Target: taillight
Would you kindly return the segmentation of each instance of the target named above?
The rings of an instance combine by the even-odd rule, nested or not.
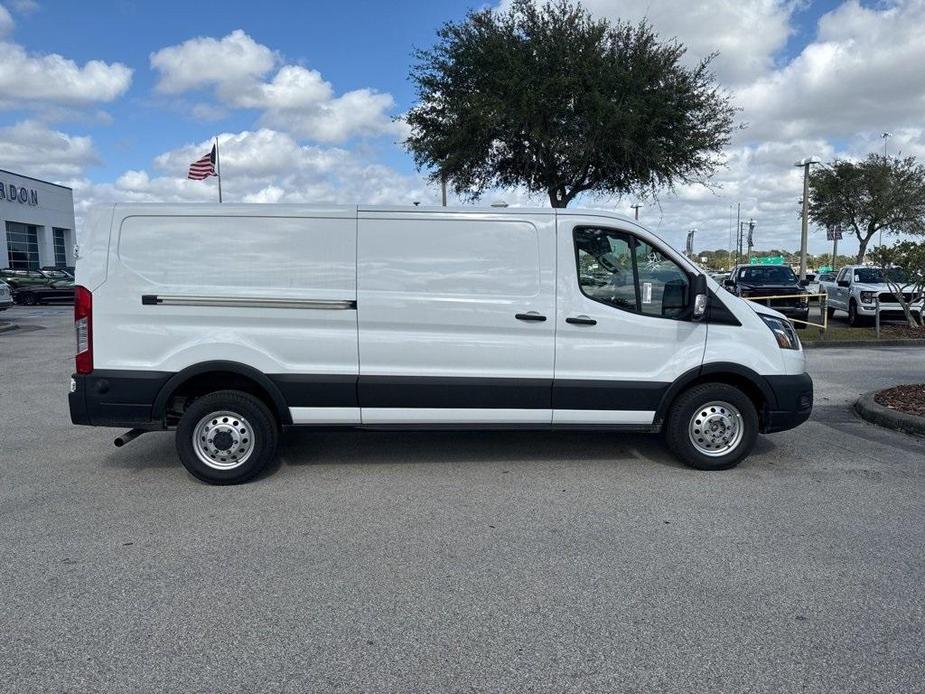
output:
[[[75,287],[74,310],[76,345],[76,373],[81,374],[88,374],[92,372],[93,368],[92,317],[92,293],[86,288],[79,285]]]

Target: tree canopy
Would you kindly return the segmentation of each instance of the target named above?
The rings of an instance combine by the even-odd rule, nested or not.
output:
[[[594,19],[580,4],[557,0],[538,6],[529,0],[515,0],[508,11],[483,10],[470,12],[463,22],[445,24],[437,33],[437,43],[430,49],[416,50],[410,77],[417,90],[418,102],[405,117],[412,132],[405,143],[419,168],[429,170],[433,181],[446,176],[457,193],[475,200],[490,187],[522,186],[532,193],[546,193],[553,207],[564,207],[582,192],[645,197],[687,182],[706,182],[720,162],[719,155],[728,142],[736,110],[729,96],[719,88],[709,67],[712,56],[689,68],[682,62],[686,49],[677,41],[661,41],[650,25]]]
[[[838,227],[855,235],[859,242],[857,262],[863,262],[870,239],[879,231],[913,234],[925,234],[925,168],[912,157],[900,158],[871,154],[862,162],[835,161],[830,165],[811,171],[809,182],[808,217],[814,223],[823,227]]]

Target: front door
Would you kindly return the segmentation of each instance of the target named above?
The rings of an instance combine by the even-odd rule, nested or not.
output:
[[[651,425],[660,400],[674,380],[683,373],[702,364],[708,326],[690,319],[689,295],[690,275],[653,236],[628,222],[624,227],[608,218],[562,216],[558,224],[558,303],[556,321],[556,359],[553,395],[553,423]]]

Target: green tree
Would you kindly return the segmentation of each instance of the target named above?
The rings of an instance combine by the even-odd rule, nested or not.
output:
[[[463,22],[445,24],[438,32],[435,47],[416,51],[410,77],[417,90],[418,102],[405,116],[412,132],[405,143],[419,169],[430,169],[431,180],[448,179],[457,193],[473,200],[492,187],[522,186],[531,192],[546,192],[553,207],[564,207],[582,192],[644,197],[681,183],[706,182],[717,166],[718,156],[728,142],[735,112],[729,96],[718,88],[709,67],[712,56],[689,68],[682,63],[686,48],[676,41],[663,42],[647,23],[633,25],[593,18],[581,5],[555,0],[538,7],[528,0],[516,0],[508,11],[471,11]]]
[[[922,328],[925,324],[921,313],[917,316],[912,310],[912,305],[920,303],[925,295],[925,242],[900,241],[890,246],[879,246],[870,252],[871,259],[883,268],[885,279],[896,300],[902,307],[908,326]]]
[[[920,234],[925,233],[925,169],[914,157],[900,158],[871,154],[863,162],[835,161],[830,166],[816,169],[810,174],[809,219],[820,227],[840,227],[855,234],[859,244],[856,262],[863,263],[870,238],[880,231],[895,233]]]

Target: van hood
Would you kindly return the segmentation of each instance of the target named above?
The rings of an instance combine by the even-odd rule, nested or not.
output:
[[[765,315],[784,320],[788,320],[784,314],[762,304],[742,299],[742,301],[748,305],[757,315]]]

